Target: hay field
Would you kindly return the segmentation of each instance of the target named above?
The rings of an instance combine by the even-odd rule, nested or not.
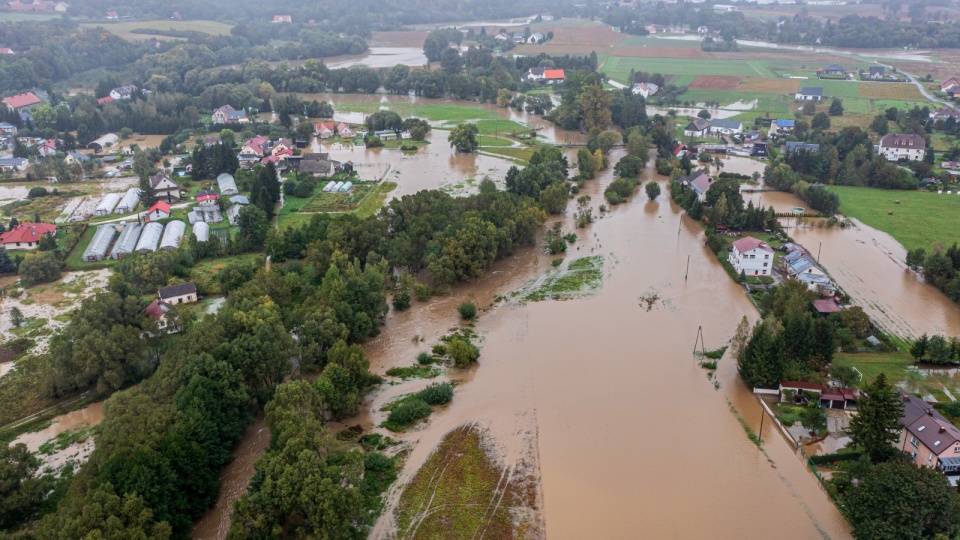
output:
[[[736,90],[742,78],[734,76],[702,75],[697,75],[689,85],[689,88],[694,89],[719,90],[725,90],[727,91]]]

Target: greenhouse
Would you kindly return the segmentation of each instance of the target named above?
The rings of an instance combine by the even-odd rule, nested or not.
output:
[[[198,242],[207,242],[209,239],[209,226],[204,222],[197,222],[193,227],[193,234],[196,238]]]
[[[126,192],[119,203],[114,210],[113,213],[117,214],[121,214],[133,212],[138,203],[141,192],[140,188],[133,187]]]
[[[101,261],[105,258],[108,251],[117,233],[115,225],[101,225],[97,230],[92,240],[82,255],[82,260],[86,262]]]
[[[94,216],[103,216],[111,214],[121,199],[121,193],[108,193],[100,201],[94,212]]]
[[[349,191],[353,186],[352,182],[348,181],[347,181],[339,188],[339,192],[349,192]]]
[[[343,183],[345,182],[339,181],[331,188],[330,192],[338,192],[343,185],[345,184]]]
[[[133,223],[124,226],[111,254],[112,258],[117,259],[123,256],[131,253],[136,249],[143,225],[137,223]]]
[[[330,192],[336,184],[338,182],[331,180],[330,182],[326,184],[322,190],[324,192]]]
[[[185,236],[186,229],[186,225],[183,221],[175,220],[167,223],[164,229],[162,239],[160,243],[160,249],[175,249],[179,247],[180,239]]]
[[[239,193],[233,176],[226,173],[222,173],[217,177],[217,181],[220,192],[222,196],[236,195]]]
[[[141,234],[136,246],[135,251],[139,251],[143,252],[148,251],[156,251],[161,236],[163,232],[163,224],[152,222],[143,226]]]

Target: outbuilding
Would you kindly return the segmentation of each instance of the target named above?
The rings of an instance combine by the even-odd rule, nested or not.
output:
[[[126,192],[113,212],[117,214],[121,214],[133,212],[139,202],[139,198],[141,194],[141,190],[139,188],[133,187]]]
[[[117,206],[123,196],[119,193],[107,193],[100,201],[94,212],[94,216],[103,216],[111,214]]]
[[[185,235],[186,229],[186,225],[184,222],[177,220],[173,220],[166,224],[160,244],[160,249],[168,250],[178,248],[181,240]]]
[[[135,251],[142,252],[148,252],[156,251],[159,242],[163,231],[163,225],[153,222],[144,225],[135,249]]]
[[[171,209],[170,205],[168,203],[161,201],[157,201],[147,212],[146,220],[151,221],[156,221],[170,217]]]
[[[158,291],[159,300],[170,305],[197,302],[197,290],[195,282],[188,282],[160,288]]]
[[[133,252],[137,246],[143,226],[138,223],[124,225],[119,237],[114,246],[111,256],[115,260]]]
[[[237,195],[239,192],[234,177],[227,173],[222,173],[217,177],[217,181],[221,196]]]
[[[192,232],[198,243],[199,242],[207,242],[209,239],[209,225],[204,222],[198,222],[192,226],[193,228]]]
[[[116,226],[112,225],[101,225],[98,228],[92,240],[85,250],[82,256],[82,260],[86,262],[102,261],[106,255],[117,234]]]

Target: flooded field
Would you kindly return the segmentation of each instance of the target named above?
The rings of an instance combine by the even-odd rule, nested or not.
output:
[[[387,68],[399,65],[404,65],[417,67],[427,65],[428,61],[421,47],[370,47],[367,52],[361,55],[342,56],[329,58],[325,62],[328,68],[333,69],[344,68],[361,65],[373,68]]]

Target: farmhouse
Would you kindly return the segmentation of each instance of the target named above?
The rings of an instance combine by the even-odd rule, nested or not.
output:
[[[42,103],[42,100],[32,92],[23,93],[2,99],[4,103],[11,112],[17,112],[28,111]]]
[[[706,120],[698,117],[684,128],[684,136],[693,137],[701,137],[705,136],[711,124]]]
[[[825,75],[845,75],[845,70],[843,66],[836,64],[831,64],[822,69]]]
[[[197,301],[197,290],[195,282],[189,282],[160,288],[158,291],[158,296],[160,301],[169,305],[173,304],[190,303]]]
[[[912,395],[901,393],[903,402],[903,414],[899,420],[902,429],[897,445],[900,450],[909,455],[916,465],[935,469],[948,476],[952,484],[957,485],[957,476],[960,472],[960,431],[945,417],[924,401]]]
[[[240,154],[243,155],[251,155],[259,157],[263,157],[266,145],[268,141],[262,135],[258,135],[255,137],[245,142],[241,147]]]
[[[292,23],[292,17],[289,15],[274,15],[273,18],[272,22],[275,23]]]
[[[134,85],[128,85],[115,88],[110,91],[110,96],[112,99],[117,101],[122,100],[128,100],[132,98],[134,93],[139,89]]]
[[[163,172],[160,172],[149,177],[150,184],[156,196],[160,200],[164,200],[167,202],[176,202],[180,200],[180,190],[178,185]]]
[[[918,161],[923,159],[925,155],[925,148],[926,144],[923,138],[918,135],[912,134],[889,134],[880,139],[880,143],[877,148],[878,153],[883,156],[889,161],[898,161],[902,160],[911,161]]]
[[[947,94],[948,96],[953,97],[958,94],[960,94],[960,81],[955,77],[951,77],[941,82],[941,91]]]
[[[873,80],[880,80],[884,78],[885,74],[885,67],[875,66],[874,67],[870,67],[869,72],[863,75],[865,78]]]
[[[0,243],[6,249],[34,249],[39,246],[39,242],[42,237],[46,235],[55,235],[57,229],[56,225],[43,223],[33,223],[25,222],[4,233],[0,234]]]
[[[336,130],[339,137],[344,138],[352,138],[356,136],[356,131],[351,128],[350,126],[343,122],[340,122],[337,126]]]
[[[677,180],[680,184],[688,186],[695,191],[700,202],[704,202],[706,194],[713,182],[713,179],[703,171],[697,171],[689,176],[683,177],[679,177]]]
[[[162,201],[158,201],[146,212],[146,221],[157,221],[163,219],[169,218],[171,210],[170,205],[167,203]]]
[[[941,108],[930,114],[930,118],[935,121],[940,120],[946,121],[952,117],[955,121],[960,122],[960,112],[954,109],[950,108]]]
[[[535,32],[525,41],[529,44],[540,44],[546,41],[546,37],[540,32]]]
[[[315,129],[316,134],[318,138],[323,139],[327,139],[335,137],[335,126],[333,122],[322,122],[316,124]]]
[[[215,124],[241,123],[245,123],[249,121],[247,114],[244,110],[237,110],[229,105],[225,105],[213,111],[212,118],[212,123]]]
[[[523,74],[523,79],[528,80],[534,82],[542,82],[544,79],[544,74],[545,68],[541,67],[533,67]]]
[[[772,272],[774,251],[765,243],[753,237],[745,237],[734,242],[729,254],[728,260],[738,274],[742,273],[748,276],[769,276]]]
[[[798,101],[804,101],[811,100],[818,101],[822,100],[823,94],[823,87],[802,87],[799,92],[796,93],[795,98]]]
[[[709,129],[710,133],[723,134],[731,135],[732,134],[739,134],[743,132],[742,122],[731,120],[714,120]]]
[[[656,94],[660,88],[658,86],[652,83],[636,83],[631,90],[634,95],[640,95],[646,99],[650,96]]]
[[[117,12],[115,11],[107,11],[104,17],[108,20],[118,20],[119,16]]]
[[[793,132],[795,125],[795,120],[791,119],[774,119],[771,123],[769,131],[769,136],[785,136]]]
[[[548,69],[544,71],[544,77],[547,84],[559,84],[564,82],[565,78],[565,73],[563,69]]]

